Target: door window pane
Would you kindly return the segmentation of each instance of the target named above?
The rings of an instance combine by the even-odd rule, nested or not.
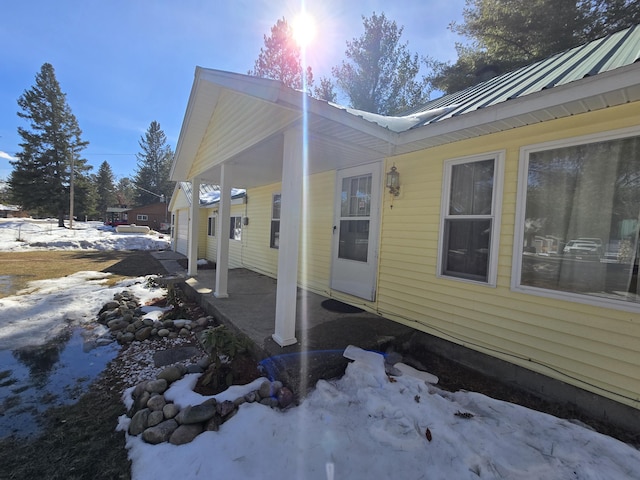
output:
[[[344,178],[342,185],[341,217],[369,216],[371,209],[371,187],[372,177],[370,174],[363,176]]]
[[[339,249],[338,254],[339,258],[363,262],[367,262],[369,241],[369,220],[341,220],[340,225]]]

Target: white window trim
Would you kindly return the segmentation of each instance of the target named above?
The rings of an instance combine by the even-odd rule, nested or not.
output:
[[[522,261],[522,246],[524,242],[524,227],[529,155],[536,152],[624,138],[632,136],[640,136],[640,127],[630,127],[622,129],[546,142],[524,146],[520,149],[517,194],[512,263],[511,290],[515,292],[566,301],[570,301],[605,308],[609,308],[636,313],[640,311],[640,304],[607,298],[522,285],[520,284]]]
[[[504,177],[505,149],[481,154],[452,159],[444,161],[443,176],[443,185],[441,203],[440,224],[437,260],[437,277],[448,280],[485,286],[496,288],[500,242],[500,234],[502,219],[502,206]],[[494,159],[494,180],[492,200],[492,214],[487,217],[492,217],[492,234],[488,263],[487,280],[486,282],[447,275],[443,273],[444,238],[445,226],[445,221],[448,216],[448,210],[451,188],[451,167],[456,165],[481,161],[484,161]]]
[[[282,192],[274,192],[273,194],[272,192],[271,213],[270,227],[269,236],[269,245],[270,249],[278,250],[280,246],[273,246],[272,243],[272,226],[273,222],[277,220],[279,223],[281,220],[281,215],[276,219],[273,215],[273,207],[276,195],[280,196],[280,200],[282,198],[281,193]]]
[[[144,214],[137,214],[136,217],[137,217],[136,220],[139,221],[148,221],[148,215]]]
[[[243,219],[242,215],[230,215],[230,220],[232,219],[239,218],[240,220],[240,228],[241,234],[240,232],[241,239],[239,240],[231,237],[230,234],[230,230],[229,231],[229,237],[230,241],[239,242],[243,241],[242,240],[244,227],[243,223]],[[229,228],[230,229],[230,223],[229,225],[228,224]]]
[[[208,224],[210,218],[213,225],[213,231],[214,231],[213,235],[209,235],[209,226],[207,223],[207,236],[214,238],[217,236],[218,225],[217,224],[217,214],[212,214],[208,216]]]

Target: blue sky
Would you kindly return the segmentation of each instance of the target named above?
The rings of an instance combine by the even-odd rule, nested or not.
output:
[[[175,150],[196,66],[245,73],[252,68],[270,28],[283,16],[290,22],[301,8],[301,0],[106,0],[3,0],[0,21],[0,179],[6,179],[12,170],[8,158],[20,150],[17,127],[27,125],[18,116],[17,100],[24,91],[32,87],[43,63],[53,64],[60,85],[89,145],[83,155],[96,170],[103,161],[108,161],[117,178],[134,175],[140,139],[153,120],[159,121],[171,147]],[[460,21],[465,0],[306,0],[306,10],[316,18],[318,33],[308,52],[308,62],[317,78],[330,75],[331,68],[342,61],[347,42],[363,33],[362,17],[381,12],[404,28],[402,40],[409,41],[409,50],[443,61],[455,61],[455,42],[463,40],[446,29],[451,21]]]

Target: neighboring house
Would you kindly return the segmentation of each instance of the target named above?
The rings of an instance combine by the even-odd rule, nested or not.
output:
[[[142,226],[147,226],[154,230],[162,232],[168,232],[170,228],[169,205],[165,202],[159,202],[142,206],[129,208],[126,212],[127,223]]]
[[[0,218],[8,218],[27,217],[27,212],[22,211],[21,207],[14,205],[10,205],[0,204]]]
[[[230,263],[277,277],[277,304],[273,338],[282,346],[295,343],[296,286],[355,305],[429,334],[460,360],[468,351],[477,356],[467,362],[489,369],[503,361],[515,366],[510,378],[539,392],[571,399],[588,410],[640,430],[640,297],[637,284],[640,172],[640,27],[634,27],[436,100],[401,117],[386,117],[344,108],[305,96],[272,80],[197,67],[171,174],[172,180],[191,184],[190,198],[171,199],[178,231],[186,230],[176,248],[188,254],[190,275],[197,274],[197,258],[203,255],[217,263],[215,296],[228,297],[226,278],[235,240],[217,234],[213,250],[205,233],[208,213],[198,208],[201,184],[220,185],[222,194],[215,213],[219,225],[228,225],[237,214],[250,219],[241,232],[241,256]],[[604,252],[583,256],[580,250],[564,256],[564,247],[573,239],[587,245],[583,251]],[[231,187],[247,189],[242,209],[231,205]]]

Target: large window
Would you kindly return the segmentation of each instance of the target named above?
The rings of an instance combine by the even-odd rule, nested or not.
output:
[[[280,219],[281,203],[281,194],[273,194],[272,203],[271,228],[270,239],[270,248],[279,248]]]
[[[461,159],[448,162],[445,166],[444,178],[442,224],[441,233],[439,274],[443,276],[452,277],[495,285],[496,258],[499,222],[499,197],[502,163],[500,154],[491,154],[484,156]]]
[[[519,209],[519,246],[515,253],[514,279],[516,288],[541,291],[596,302],[640,303],[637,281],[638,269],[638,221],[640,213],[640,136],[630,136],[615,136],[579,140],[570,144],[554,144],[523,149],[521,179],[522,193]]]
[[[240,241],[242,238],[242,216],[230,216],[230,239]]]
[[[369,230],[371,219],[372,174],[344,178],[342,184],[338,258],[364,262],[368,262],[369,236]]]

